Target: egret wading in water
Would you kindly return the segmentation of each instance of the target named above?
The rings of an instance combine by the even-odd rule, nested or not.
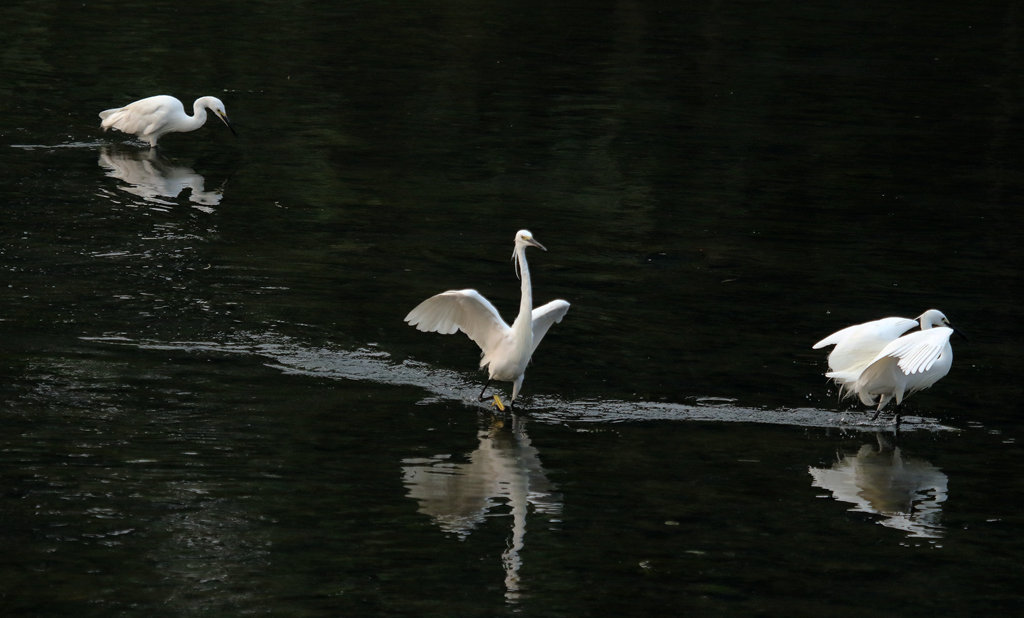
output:
[[[950,336],[957,331],[941,311],[930,309],[914,320],[896,317],[885,318],[848,327],[834,333],[816,343],[813,349],[836,345],[828,358],[830,371],[825,374],[839,385],[842,397],[857,396],[865,406],[878,406],[872,420],[876,420],[887,403],[894,398],[898,407],[904,398],[916,391],[928,388],[949,373],[953,358]],[[895,423],[899,424],[900,416],[898,408],[895,414]],[[921,330],[908,332],[919,325]]]
[[[521,280],[521,298],[519,314],[511,326],[505,323],[495,307],[475,289],[451,290],[436,295],[422,302],[405,316],[405,321],[421,331],[453,334],[460,329],[481,348],[480,368],[488,368],[488,378],[479,396],[480,401],[485,399],[484,393],[492,380],[514,382],[509,406],[513,405],[520,391],[527,365],[540,342],[553,324],[561,321],[571,305],[565,300],[555,300],[533,309],[531,281],[526,256],[526,248],[531,246],[547,251],[528,230],[521,230],[516,233],[512,259]],[[496,403],[501,401],[495,396]]]
[[[236,136],[237,134],[228,119],[223,102],[216,97],[208,96],[202,97],[194,101],[192,117],[186,114],[182,103],[177,98],[167,95],[157,95],[133,102],[123,107],[110,109],[100,112],[101,126],[105,131],[112,128],[137,137],[150,143],[150,147],[156,147],[158,139],[165,134],[173,132],[188,132],[196,130],[203,126],[207,119],[207,109],[211,110]]]

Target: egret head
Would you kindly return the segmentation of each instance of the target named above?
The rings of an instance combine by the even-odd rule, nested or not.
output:
[[[525,251],[525,247],[530,246],[536,247],[546,251],[545,247],[535,239],[529,230],[521,229],[516,234],[512,259],[515,264],[517,277],[520,277],[520,257],[519,259],[520,250]]]
[[[949,320],[947,318],[942,312],[936,309],[929,309],[917,318],[920,324],[922,330],[934,327],[945,326],[950,326]]]
[[[924,330],[933,327],[938,327],[942,326],[950,328],[951,330],[965,340],[968,339],[964,333],[950,323],[946,316],[941,311],[934,309],[930,309],[922,314],[918,319],[921,325],[921,329]]]
[[[229,122],[224,103],[219,98],[211,96],[205,96],[200,99],[201,105],[209,109],[228,127],[231,132],[237,136],[237,133]]]
[[[539,248],[546,251],[546,248],[533,237],[532,233],[528,230],[523,229],[516,232],[515,244],[516,250],[521,246],[531,246]]]

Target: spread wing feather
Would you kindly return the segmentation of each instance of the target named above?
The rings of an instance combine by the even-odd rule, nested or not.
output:
[[[569,309],[570,305],[567,301],[559,299],[548,303],[532,310],[533,340],[533,348],[531,352],[535,351],[537,347],[552,325],[561,321]]]
[[[424,332],[437,332],[443,334],[452,334],[460,330],[464,333],[480,347],[485,356],[494,349],[510,329],[490,302],[474,289],[447,291],[428,298],[413,309],[405,318],[406,322]]]
[[[828,358],[830,370],[837,372],[848,371],[856,371],[862,369],[872,362],[886,345],[918,325],[917,321],[908,318],[890,317],[874,321],[855,325],[841,329],[816,343],[812,349],[817,349],[831,345],[837,345]]]
[[[911,375],[928,371],[940,357],[953,331],[949,328],[943,327],[937,327],[909,334],[894,341],[883,349],[879,354],[878,358],[889,357],[897,359],[898,365],[905,375]]]

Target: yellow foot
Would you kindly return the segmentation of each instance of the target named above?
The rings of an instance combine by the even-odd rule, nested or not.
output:
[[[501,411],[505,411],[505,406],[497,394],[495,394],[492,401],[491,406],[496,407]]]

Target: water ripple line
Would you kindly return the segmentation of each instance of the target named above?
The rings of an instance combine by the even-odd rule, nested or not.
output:
[[[112,345],[125,345],[144,350],[175,351],[192,353],[235,354],[266,358],[265,365],[283,373],[340,380],[354,380],[392,386],[415,387],[428,392],[416,404],[427,405],[443,401],[457,402],[478,410],[494,410],[487,401],[481,403],[476,397],[479,381],[468,379],[464,373],[437,367],[412,359],[396,360],[390,354],[371,345],[349,349],[326,346],[309,347],[289,337],[273,333],[241,333],[232,341],[171,341],[137,340],[122,336],[80,337],[84,341]],[[667,421],[728,422],[838,429],[875,432],[891,425],[884,422],[869,422],[867,415],[853,411],[843,412],[813,407],[778,408],[761,408],[738,405],[731,399],[719,397],[696,398],[693,404],[659,401],[588,398],[568,399],[553,395],[532,395],[516,411],[540,422],[581,424]],[[933,418],[918,416],[904,416],[900,431],[960,431]]]

